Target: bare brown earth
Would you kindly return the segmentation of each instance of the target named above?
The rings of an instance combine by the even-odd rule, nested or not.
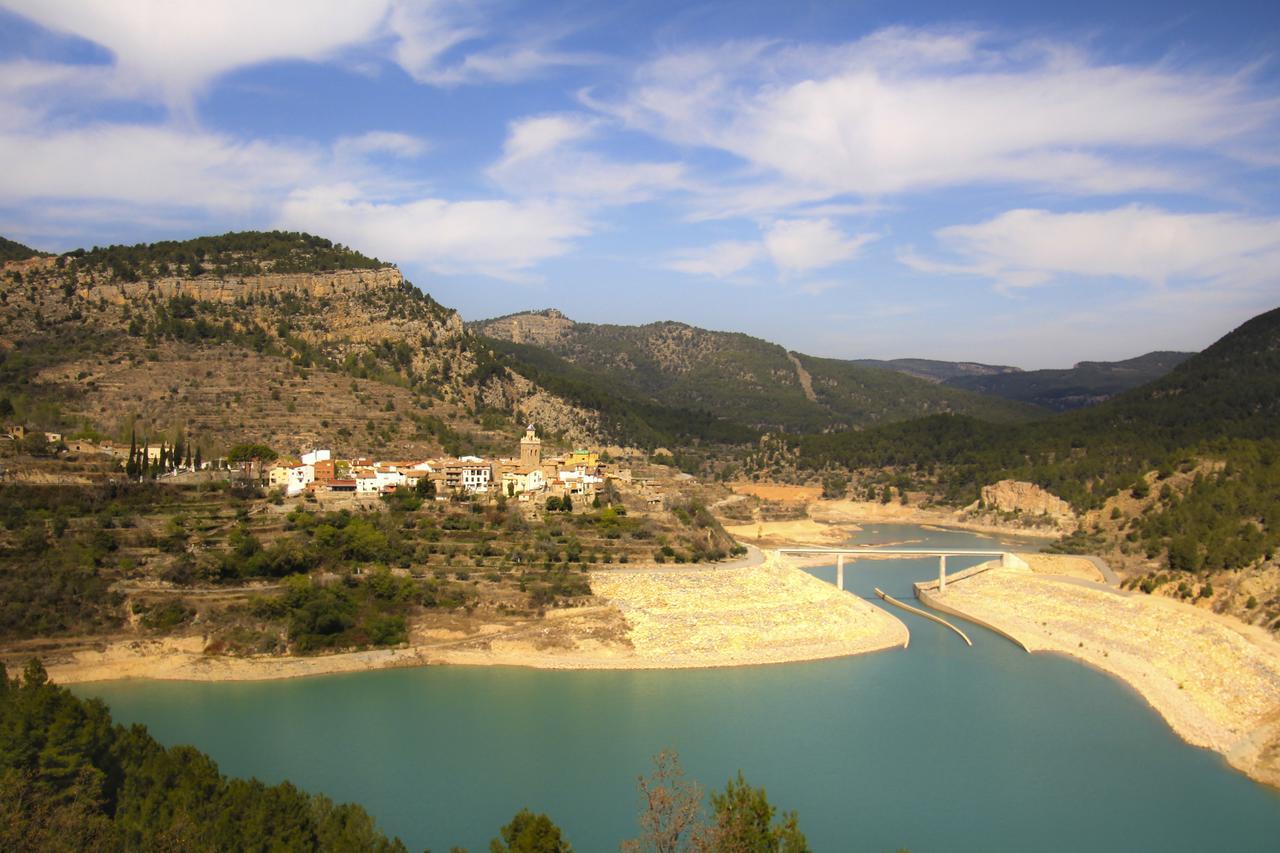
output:
[[[835,525],[870,523],[887,523],[931,525],[968,530],[979,533],[1057,538],[1062,531],[1027,525],[1010,520],[1003,521],[985,517],[976,517],[964,511],[901,504],[843,500],[833,501],[810,502],[807,513],[814,521]]]
[[[591,573],[596,605],[548,612],[545,618],[510,619],[497,622],[452,615],[413,626],[410,643],[402,648],[307,657],[210,655],[201,636],[151,640],[132,639],[48,656],[45,662],[53,680],[66,683],[134,677],[176,680],[258,680],[429,664],[501,665],[567,669],[634,669],[730,666],[788,662],[857,654],[904,645],[908,638],[906,627],[892,616],[805,573],[768,558],[763,566],[725,569],[693,566],[677,569],[602,571]]]
[[[792,501],[815,500],[821,495],[822,491],[820,487],[769,483],[736,482],[728,484],[735,493],[754,496],[768,501]]]
[[[789,521],[771,521],[732,525],[725,525],[725,530],[736,539],[760,546],[775,547],[800,544],[804,545],[833,546],[842,544],[857,527],[850,525],[836,526],[817,522],[810,519]]]
[[[1051,651],[1074,656],[1132,685],[1166,720],[1176,733],[1189,743],[1218,751],[1235,767],[1261,782],[1280,787],[1280,644],[1266,632],[1199,608],[1157,596],[1128,595],[1096,585],[1084,585],[1022,570],[996,567],[949,583],[945,592],[925,590],[941,604],[1006,632],[1031,651]]]

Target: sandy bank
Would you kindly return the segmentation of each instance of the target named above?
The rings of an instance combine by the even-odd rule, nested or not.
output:
[[[853,524],[834,525],[818,522],[811,519],[757,522],[745,524],[724,525],[726,531],[737,540],[765,547],[780,547],[800,545],[837,546],[846,542],[859,528]]]
[[[945,592],[928,591],[948,608],[1006,632],[1031,651],[1052,651],[1074,656],[1132,685],[1166,720],[1175,732],[1189,743],[1222,753],[1232,765],[1259,781],[1280,787],[1280,643],[1262,631],[1170,599],[1137,595],[1126,595],[1092,584],[1082,584],[1022,570],[995,568],[949,583]]]
[[[304,657],[205,655],[202,637],[121,642],[96,650],[80,650],[45,662],[52,679],[62,684],[125,678],[214,681],[261,680],[434,664],[503,665],[555,669],[644,669],[734,666],[802,661],[856,654],[905,645],[908,629],[890,614],[769,556],[761,566],[711,569],[693,567],[592,573],[592,586],[601,605],[549,612],[546,618],[506,624],[488,624],[474,631],[415,630],[407,647]]]
[[[809,517],[814,521],[828,525],[887,524],[910,524],[957,529],[986,534],[1055,539],[1061,535],[1061,530],[1023,527],[1010,524],[997,524],[970,520],[964,511],[906,506],[896,503],[883,504],[878,502],[839,500],[835,501],[812,501],[807,508]]]
[[[783,565],[771,554],[763,566],[754,569],[702,572],[592,575],[593,590],[616,605],[632,627],[629,634],[638,666],[715,666],[772,663],[836,657],[902,646],[908,641],[907,627],[891,615],[800,570]]]

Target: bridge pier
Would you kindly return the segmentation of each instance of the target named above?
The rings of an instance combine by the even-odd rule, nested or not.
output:
[[[939,592],[944,592],[946,587],[946,555],[939,555]]]
[[[843,591],[844,587],[844,575],[845,555],[842,554],[837,555],[836,574],[836,585],[838,589]]]

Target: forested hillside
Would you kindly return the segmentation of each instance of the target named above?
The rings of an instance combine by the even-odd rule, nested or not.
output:
[[[20,261],[39,256],[43,253],[22,244],[0,236],[0,263],[11,261]]]
[[[1280,438],[1280,313],[1279,308],[1251,320],[1198,355],[1188,359],[1163,378],[1098,406],[1022,425],[993,425],[962,416],[938,416],[857,433],[795,437],[802,467],[817,469],[832,463],[854,468],[910,465],[924,471],[944,465],[946,486],[953,499],[976,498],[977,485],[1007,476],[1030,479],[1063,496],[1082,510],[1096,506],[1108,495],[1132,483],[1139,474],[1174,460],[1200,446],[1223,445],[1233,439]]]
[[[1069,369],[1024,371],[983,375],[960,375],[944,380],[947,385],[1034,404],[1058,411],[1064,411],[1093,405],[1162,377],[1194,353],[1158,351],[1118,362],[1082,362]]]
[[[1206,573],[1262,567],[1272,561],[1280,544],[1280,308],[1254,318],[1158,380],[1099,405],[1028,424],[997,425],[962,416],[942,415],[855,433],[769,438],[784,448],[773,457],[793,459],[799,470],[814,475],[827,470],[888,470],[958,506],[978,500],[980,486],[1006,478],[1031,481],[1068,500],[1093,526],[1080,532],[1076,547],[1094,551],[1112,549],[1121,561],[1131,555],[1133,565]],[[1280,598],[1269,611],[1280,615]]]
[[[1022,421],[1042,414],[1032,406],[945,387],[907,375],[793,353],[776,344],[739,333],[710,331],[671,321],[634,326],[575,323],[553,311],[503,317],[471,324],[471,328],[488,337],[494,349],[508,353],[514,370],[522,360],[537,359],[543,376],[555,373],[669,407],[705,412],[745,428],[808,432],[852,429],[943,412],[958,412],[993,421]],[[536,356],[535,347],[560,357],[560,363]]]
[[[232,850],[332,850],[405,851],[403,843],[379,834],[371,817],[360,806],[334,803],[330,799],[301,791],[288,782],[270,786],[258,781],[227,778],[208,756],[188,746],[165,748],[142,727],[114,725],[106,706],[95,700],[85,701],[48,682],[42,666],[33,661],[19,680],[9,681],[0,665],[0,849],[15,851],[91,850],[95,852],[137,850],[220,851]]]

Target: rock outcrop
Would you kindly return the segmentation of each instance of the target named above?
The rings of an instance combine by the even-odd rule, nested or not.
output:
[[[361,269],[306,273],[288,273],[233,276],[165,277],[126,283],[117,279],[99,280],[95,277],[80,281],[76,289],[80,298],[96,301],[100,299],[117,305],[144,300],[153,296],[165,299],[186,295],[202,302],[231,303],[238,299],[262,296],[291,294],[311,298],[328,298],[366,293],[372,290],[402,287],[403,277],[397,268],[389,266],[372,270]]]
[[[1070,505],[1060,498],[1032,483],[1010,480],[1003,480],[982,488],[980,503],[973,509],[982,508],[1031,516],[1045,516],[1061,522],[1074,522],[1076,517]]]

